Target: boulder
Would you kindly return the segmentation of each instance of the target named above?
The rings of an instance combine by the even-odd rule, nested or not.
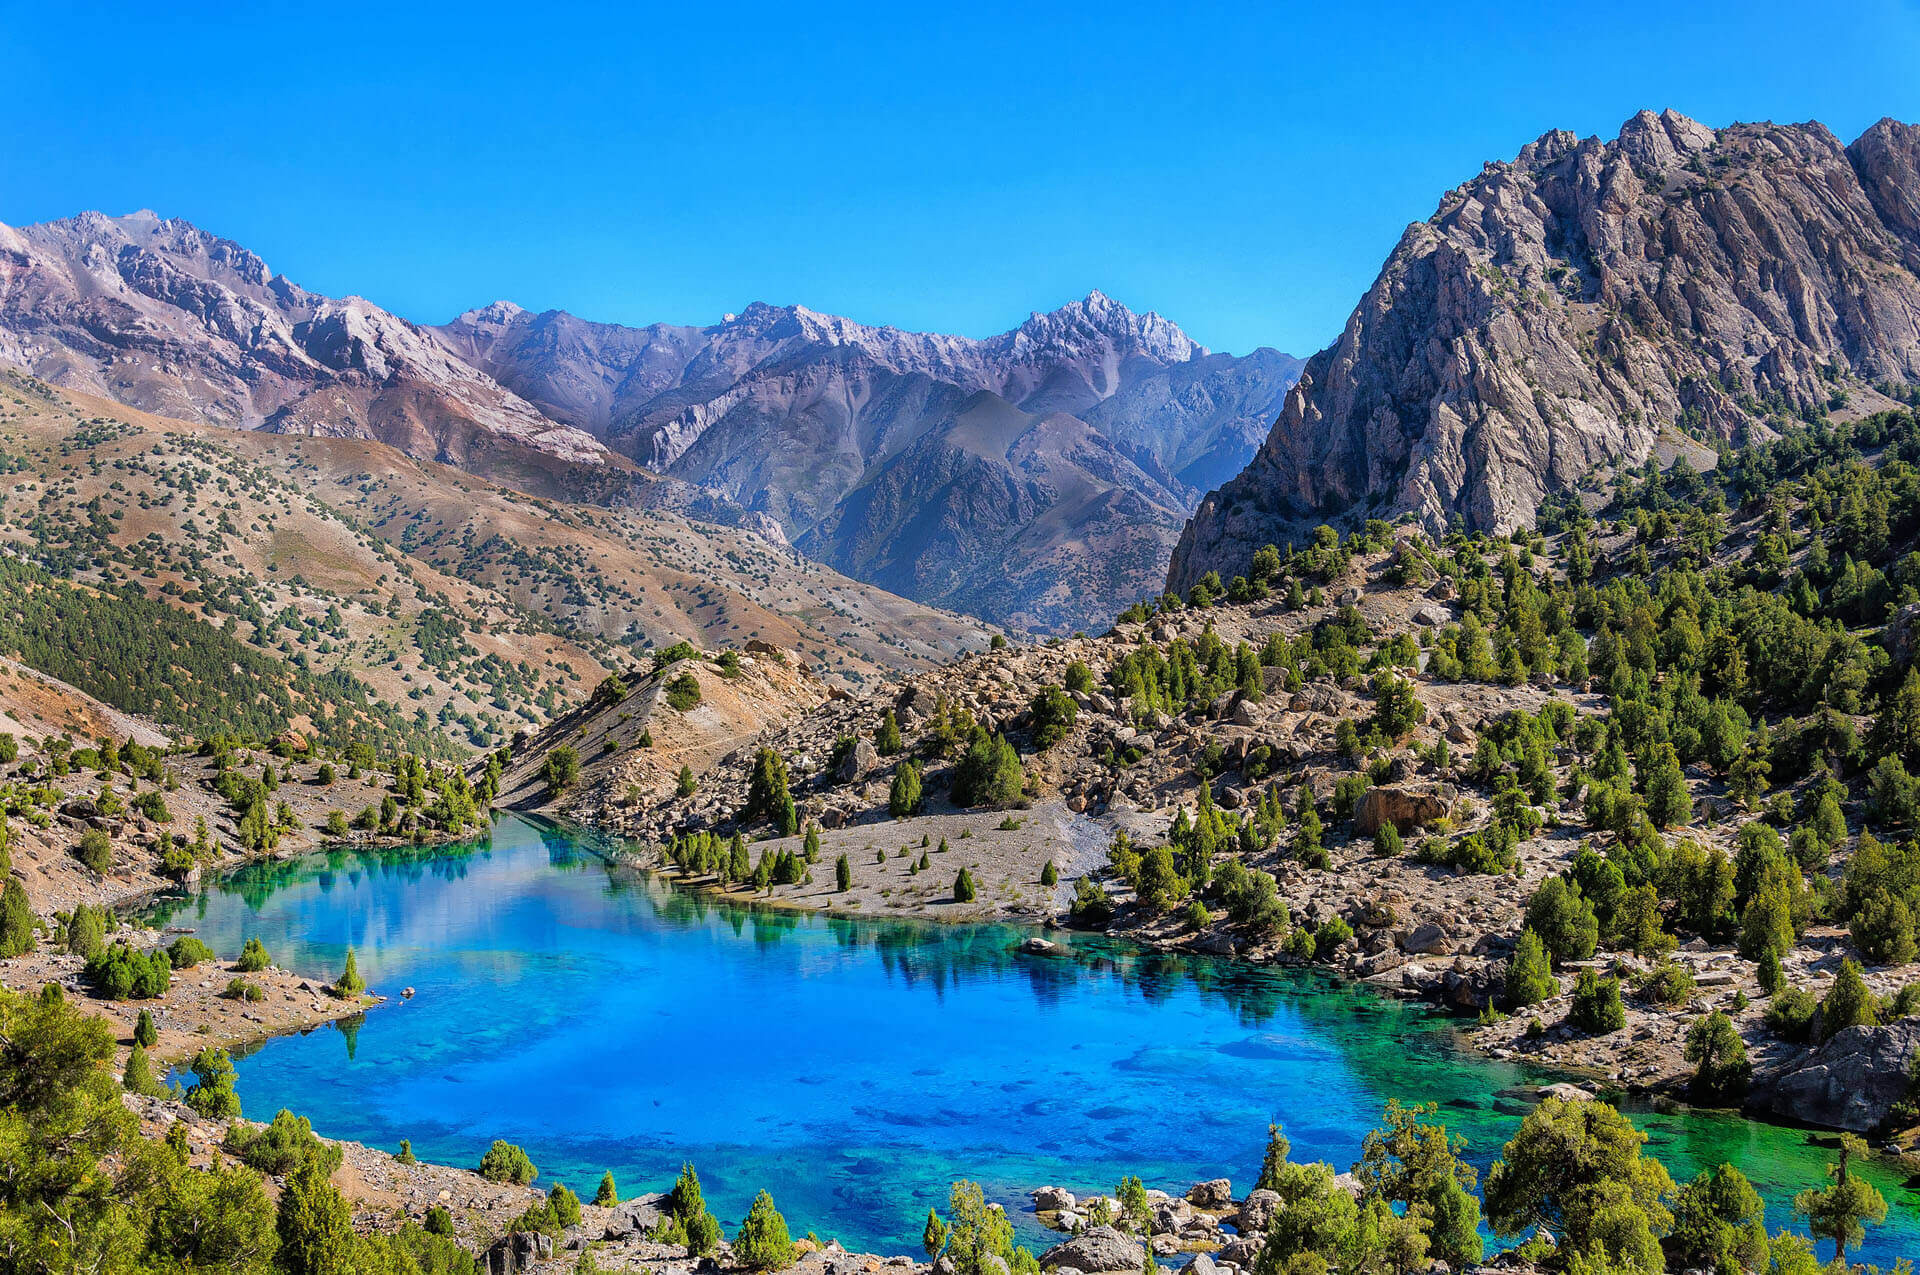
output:
[[[873,744],[862,738],[854,746],[842,759],[836,773],[841,782],[849,782],[857,778],[878,764],[879,755]]]
[[[1244,1233],[1226,1242],[1214,1256],[1219,1262],[1233,1265],[1245,1270],[1252,1267],[1260,1251],[1263,1235]]]
[[[1195,1255],[1188,1267],[1188,1275],[1220,1275],[1220,1268],[1211,1255],[1202,1252]]]
[[[623,1201],[613,1208],[611,1217],[606,1226],[604,1238],[610,1241],[622,1240],[649,1233],[664,1220],[669,1196],[663,1193],[651,1193]]]
[[[551,1237],[536,1231],[518,1231],[502,1237],[487,1250],[482,1260],[483,1269],[490,1275],[517,1275],[529,1269],[536,1262],[553,1256],[553,1241]]]
[[[1452,937],[1444,927],[1434,922],[1428,922],[1400,932],[1397,938],[1398,945],[1404,952],[1416,954],[1437,954],[1451,952],[1454,946]]]
[[[1036,1211],[1044,1212],[1070,1210],[1075,1208],[1077,1202],[1074,1193],[1058,1186],[1043,1186],[1030,1193]]]
[[[1842,1030],[1821,1046],[1788,1065],[1772,1082],[1767,1104],[1773,1113],[1801,1122],[1862,1133],[1871,1131],[1885,1120],[1893,1104],[1906,1097],[1910,1085],[1909,1068],[1920,1047],[1920,1020],[1907,1018],[1886,1026],[1854,1026]]]
[[[1237,1231],[1243,1235],[1256,1231],[1264,1233],[1273,1214],[1280,1206],[1280,1197],[1275,1191],[1264,1189],[1256,1189],[1250,1193],[1230,1220]]]
[[[1354,814],[1355,831],[1369,837],[1383,824],[1391,820],[1403,834],[1447,815],[1452,807],[1454,791],[1444,784],[1424,788],[1401,786],[1382,786],[1371,788],[1361,797]]]
[[[1068,1267],[1089,1275],[1100,1275],[1107,1272],[1138,1272],[1145,1266],[1145,1253],[1140,1243],[1111,1226],[1093,1227],[1045,1251],[1040,1258],[1042,1268]]]

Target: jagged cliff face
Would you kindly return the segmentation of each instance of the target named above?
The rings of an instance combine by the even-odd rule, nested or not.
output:
[[[1875,403],[1875,383],[1920,381],[1920,128],[1884,120],[1847,148],[1821,125],[1738,125],[1717,131],[1673,113],[1640,113],[1609,143],[1552,132],[1448,194],[1428,222],[1410,226],[1334,345],[1311,359],[1265,443],[1243,473],[1203,500],[1174,553],[1168,584],[1181,589],[1209,569],[1237,573],[1261,544],[1299,540],[1315,523],[1411,513],[1437,531],[1456,519],[1471,528],[1502,531],[1530,525],[1540,500],[1609,460],[1644,460],[1662,428],[1736,440],[1784,416],[1823,407],[1842,389],[1856,408]]]
[[[446,347],[556,418],[590,431],[636,462],[769,515],[802,550],[842,570],[911,596],[1021,627],[1067,630],[1105,621],[1123,602],[1157,591],[1172,544],[1200,492],[1239,470],[1258,445],[1301,365],[1271,349],[1240,357],[1210,353],[1161,316],[1137,314],[1098,292],[985,341],[871,326],[805,309],[757,304],[708,328],[591,324],[560,311],[536,315],[502,301],[435,330]]]
[[[232,427],[379,440],[419,457],[486,469],[495,464],[604,467],[612,457],[583,430],[552,420],[446,349],[427,332],[359,298],[335,299],[308,292],[282,277],[247,249],[182,222],[142,212],[119,218],[93,213],[19,229],[0,226],[0,357],[58,385],[108,396],[131,406],[176,418]]]

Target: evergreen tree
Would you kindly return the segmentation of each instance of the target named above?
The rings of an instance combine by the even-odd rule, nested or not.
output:
[[[1765,1204],[1747,1179],[1732,1165],[1723,1163],[1703,1170],[1680,1191],[1674,1203],[1674,1225],[1667,1242],[1688,1268],[1728,1272],[1768,1270],[1769,1247],[1765,1227]]]
[[[964,903],[974,901],[976,894],[975,884],[968,869],[962,868],[958,874],[953,889],[953,896],[955,901]]]
[[[923,1247],[930,1261],[936,1260],[945,1246],[948,1236],[948,1228],[940,1218],[936,1210],[930,1206],[922,1237]]]
[[[676,785],[676,794],[683,799],[692,796],[697,789],[697,782],[689,765],[683,764],[678,774]]]
[[[1691,797],[1675,750],[1670,744],[1664,746],[1646,781],[1646,814],[1656,828],[1663,829],[1688,822],[1692,815]]]
[[[1270,1123],[1268,1141],[1263,1156],[1263,1161],[1259,1176],[1254,1189],[1277,1190],[1281,1181],[1281,1177],[1289,1162],[1290,1144],[1279,1123]]]
[[[1620,992],[1620,980],[1615,976],[1600,977],[1594,970],[1579,971],[1567,1020],[1577,1029],[1592,1034],[1601,1035],[1620,1030],[1625,1027],[1625,1014]]]
[[[1692,1087],[1696,1094],[1711,1101],[1735,1100],[1745,1094],[1752,1070],[1743,1041],[1730,1018],[1722,1011],[1717,1009],[1695,1021],[1688,1030],[1684,1050],[1685,1060],[1698,1064]]]
[[[217,1120],[241,1116],[241,1104],[234,1087],[235,1073],[228,1051],[215,1047],[208,1047],[196,1054],[189,1067],[196,1081],[184,1094],[187,1105],[204,1117]]]
[[[781,1270],[793,1264],[796,1254],[785,1220],[777,1210],[769,1193],[762,1189],[756,1196],[736,1236],[733,1248],[734,1256],[749,1269],[758,1271]]]
[[[1051,888],[1058,884],[1059,876],[1057,867],[1053,860],[1049,859],[1043,866],[1040,879],[1043,886]]]
[[[328,1179],[327,1171],[315,1160],[302,1162],[288,1177],[278,1205],[276,1228],[279,1240],[278,1263],[288,1275],[355,1275],[360,1268],[353,1255],[356,1246],[349,1205]]]
[[[610,1169],[604,1172],[593,1202],[598,1207],[611,1207],[618,1203],[618,1195],[614,1176]]]
[[[850,889],[852,882],[851,866],[847,855],[843,853],[837,857],[835,864],[835,872],[837,889],[841,892],[845,892]]]
[[[335,986],[335,993],[343,998],[357,997],[365,992],[366,984],[357,969],[357,962],[354,947],[348,946],[343,971]]]
[[[1522,933],[1506,973],[1505,990],[1510,1006],[1515,1009],[1524,1008],[1556,995],[1560,990],[1544,946],[1538,934],[1528,927]]]
[[[1850,1026],[1873,1025],[1877,1020],[1873,995],[1862,980],[1859,966],[1848,958],[1843,960],[1832,986],[1821,1004],[1821,1036],[1824,1041]]]
[[[901,751],[903,746],[902,736],[894,710],[890,708],[885,711],[882,722],[875,735],[875,746],[878,752],[887,756],[895,755]]]
[[[146,1048],[136,1042],[130,1052],[122,1077],[122,1085],[127,1091],[151,1097],[159,1097],[165,1093],[165,1089],[156,1078]]]
[[[35,948],[34,917],[23,886],[18,878],[9,876],[0,892],[0,958],[8,958],[31,952]]]
[[[135,1045],[150,1050],[158,1041],[157,1027],[149,1010],[142,1008],[139,1012],[133,1036]]]
[[[1778,950],[1774,945],[1768,944],[1762,951],[1758,964],[1757,979],[1762,992],[1769,996],[1775,995],[1787,985]]]
[[[1850,1173],[1849,1160],[1853,1155],[1865,1153],[1866,1145],[1856,1134],[1841,1134],[1838,1164],[1830,1167],[1829,1172],[1835,1179],[1832,1185],[1822,1189],[1808,1188],[1794,1197],[1794,1213],[1805,1221],[1815,1237],[1832,1239],[1835,1246],[1835,1264],[1843,1264],[1847,1248],[1864,1240],[1864,1222],[1883,1222],[1887,1212],[1886,1200],[1872,1184]]]
[[[920,769],[917,763],[910,758],[901,763],[892,781],[889,796],[889,813],[896,819],[905,818],[917,812],[922,802],[922,781]]]

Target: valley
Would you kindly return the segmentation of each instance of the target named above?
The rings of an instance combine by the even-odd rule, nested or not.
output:
[[[1303,363],[1269,348],[1228,356],[1097,291],[985,339],[928,333],[758,302],[713,324],[628,326],[496,301],[437,327],[302,289],[238,244],[150,212],[0,228],[0,1170],[0,1269],[300,1275],[772,1271],[922,1275],[1390,1275],[1499,1269],[1530,1275],[1902,1271],[1920,1233],[1920,128],[1884,119],[1845,144],[1820,124],[1712,126],[1640,111],[1610,141],[1553,131],[1452,190],[1402,236],[1333,344]]]

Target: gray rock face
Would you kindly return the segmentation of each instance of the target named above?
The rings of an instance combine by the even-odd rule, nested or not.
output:
[[[1392,786],[1377,786],[1364,793],[1355,808],[1354,820],[1356,832],[1370,836],[1384,823],[1392,822],[1403,834],[1449,814],[1455,793],[1448,785],[1431,785],[1423,788]]]
[[[1314,523],[1412,511],[1437,532],[1457,516],[1470,529],[1501,531],[1532,525],[1537,504],[1606,460],[1644,460],[1661,430],[1682,424],[1727,439],[1758,425],[1766,403],[1790,413],[1823,405],[1843,385],[1859,407],[1874,403],[1873,383],[1920,381],[1920,130],[1888,119],[1846,148],[1821,125],[1750,124],[1715,131],[1675,113],[1639,113],[1612,143],[1553,131],[1444,196],[1431,219],[1409,227],[1333,346],[1312,358],[1261,450],[1241,475],[1204,499],[1176,548],[1168,580],[1181,589],[1210,569],[1237,574],[1262,544],[1302,540]]]
[[[1301,364],[1270,349],[1239,357],[1207,352],[1168,321],[1094,294],[994,338],[977,340],[870,326],[796,307],[753,306],[713,327],[622,327],[495,303],[435,330],[445,347],[559,420],[579,426],[640,463],[768,514],[808,554],[907,596],[1020,625],[1069,629],[1105,622],[1123,602],[1157,590],[1164,558],[1199,493],[1239,471],[1264,436]]]
[[[1044,1269],[1063,1267],[1093,1275],[1109,1272],[1128,1272],[1142,1270],[1146,1254],[1140,1243],[1110,1225],[1092,1228],[1045,1251],[1039,1259]]]
[[[1264,1189],[1255,1189],[1249,1193],[1237,1212],[1229,1220],[1242,1235],[1257,1232],[1264,1232],[1273,1214],[1280,1206],[1280,1198],[1275,1191]]]
[[[1865,1133],[1884,1122],[1892,1105],[1907,1096],[1910,1064],[1920,1046],[1920,1022],[1908,1017],[1887,1026],[1855,1026],[1843,1030],[1772,1078],[1768,1104],[1773,1113],[1810,1124]]]

